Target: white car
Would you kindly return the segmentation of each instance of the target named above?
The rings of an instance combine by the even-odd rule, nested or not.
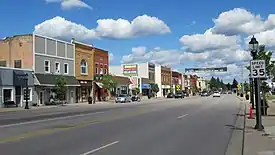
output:
[[[120,94],[117,98],[116,96],[115,102],[118,103],[122,103],[131,102],[131,96],[130,96],[126,94]]]
[[[220,92],[216,91],[213,93],[213,97],[220,97],[221,96]]]

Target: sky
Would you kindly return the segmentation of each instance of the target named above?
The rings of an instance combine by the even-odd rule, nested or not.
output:
[[[35,33],[65,40],[70,40],[74,37],[77,41],[86,43],[109,51],[110,58],[110,65],[117,65],[124,63],[152,62],[163,65],[168,65],[177,71],[184,72],[185,68],[204,67],[227,67],[229,72],[219,73],[201,73],[198,75],[209,79],[212,76],[220,77],[224,82],[232,82],[234,77],[240,82],[248,80],[248,72],[243,66],[248,64],[251,57],[247,45],[252,35],[255,35],[260,44],[264,44],[271,51],[275,46],[275,27],[274,0],[267,0],[263,2],[247,0],[230,0],[226,1],[210,0],[205,1],[199,0],[186,1],[180,0],[171,0],[167,1],[161,0],[140,0],[136,1],[122,0],[31,0],[24,1],[22,0],[1,0],[0,5],[1,15],[0,34],[0,38],[3,38],[14,35]]]

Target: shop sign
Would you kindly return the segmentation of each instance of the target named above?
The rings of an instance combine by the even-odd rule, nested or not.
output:
[[[128,65],[123,65],[123,75],[128,76],[138,76],[138,65],[136,64],[126,64]]]

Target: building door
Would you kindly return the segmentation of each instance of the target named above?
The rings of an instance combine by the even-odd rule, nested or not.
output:
[[[17,107],[19,104],[21,104],[21,100],[22,94],[21,95],[22,91],[21,86],[16,86],[15,89],[15,99],[16,97],[15,102]]]
[[[39,93],[39,103],[40,105],[44,104],[44,93],[45,92],[41,91]]]
[[[74,103],[74,92],[72,90],[70,93],[70,103]]]

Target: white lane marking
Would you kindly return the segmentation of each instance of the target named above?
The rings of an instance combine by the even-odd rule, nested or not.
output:
[[[96,152],[108,147],[113,145],[119,143],[119,141],[115,141],[115,142],[110,143],[100,147],[87,152],[80,155],[89,155]]]
[[[1,125],[0,128],[4,128],[17,126],[24,125],[33,124],[45,122],[51,121],[60,120],[71,118],[74,118],[79,117],[92,115],[104,113],[105,112],[93,112],[95,113],[83,114],[76,115],[61,117],[53,118],[41,120],[32,121],[17,123],[13,124]]]
[[[176,118],[181,119],[187,116],[189,114],[183,114],[185,115],[181,115]]]

